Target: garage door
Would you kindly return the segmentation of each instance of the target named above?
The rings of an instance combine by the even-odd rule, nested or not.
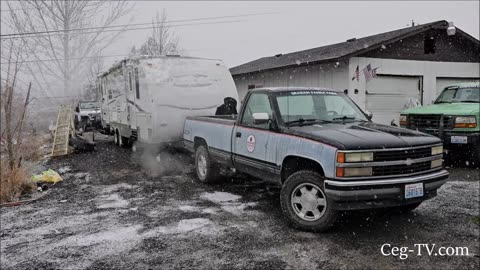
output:
[[[471,82],[477,81],[480,79],[476,78],[437,78],[436,83],[436,91],[435,99],[436,99],[443,89],[448,86],[453,85],[460,83]]]
[[[379,123],[390,124],[393,119],[398,126],[399,117],[399,113],[406,108],[411,103],[416,101],[421,103],[422,99],[422,77],[412,76],[377,75],[377,77],[367,83],[366,104],[366,109],[372,112],[374,116],[372,121]]]

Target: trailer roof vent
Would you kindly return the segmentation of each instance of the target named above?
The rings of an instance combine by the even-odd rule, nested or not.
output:
[[[356,41],[356,38],[353,38],[346,40],[346,42],[351,42]]]
[[[276,54],[275,57],[279,57],[283,55],[280,53],[281,54]]]

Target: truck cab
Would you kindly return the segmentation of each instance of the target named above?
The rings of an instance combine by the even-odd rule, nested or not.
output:
[[[74,122],[76,129],[81,129],[85,131],[87,127],[96,127],[100,126],[101,122],[101,115],[100,106],[98,102],[94,101],[80,101],[77,105],[75,109],[75,115]]]
[[[247,174],[281,185],[280,203],[284,214],[294,227],[311,231],[322,231],[332,226],[339,210],[345,210],[392,207],[406,211],[412,210],[423,201],[434,197],[438,188],[445,183],[448,173],[443,167],[443,147],[440,139],[430,135],[407,129],[371,123],[371,115],[364,112],[345,94],[330,89],[287,87],[258,89],[250,91],[245,98],[238,116],[187,117],[184,129],[184,142],[187,149],[195,153],[195,166],[198,179],[205,183],[219,181],[219,167],[230,167]]]
[[[403,127],[420,131],[439,137],[443,142],[446,149],[456,152],[469,153],[474,159],[474,161],[480,161],[480,95],[479,82],[474,83],[463,83],[449,86],[444,89],[432,105],[412,108],[401,112],[400,121],[400,125]]]

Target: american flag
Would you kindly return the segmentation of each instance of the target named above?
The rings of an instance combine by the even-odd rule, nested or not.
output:
[[[376,71],[378,68],[379,67],[372,69],[370,64],[369,64],[361,71],[363,71],[365,78],[367,82],[371,80],[376,77]]]
[[[358,64],[355,70],[355,75],[356,76],[352,77],[352,81],[356,79],[358,82],[359,80],[359,67]]]

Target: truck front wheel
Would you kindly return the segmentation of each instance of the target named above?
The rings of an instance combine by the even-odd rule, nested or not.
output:
[[[207,149],[205,145],[201,145],[196,149],[195,156],[195,168],[198,179],[203,183],[213,183],[219,181],[219,167],[214,164],[211,159]]]
[[[281,204],[283,213],[294,227],[302,230],[319,232],[324,231],[331,227],[335,221],[337,216],[337,211],[333,209],[328,201],[323,188],[324,184],[324,178],[318,173],[311,171],[302,170],[292,174],[284,183],[281,190]]]

